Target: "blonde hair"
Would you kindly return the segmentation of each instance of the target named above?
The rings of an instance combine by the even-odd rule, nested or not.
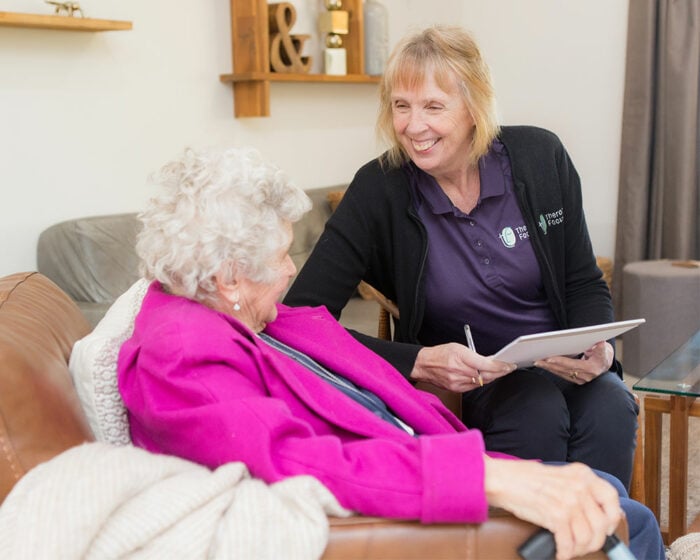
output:
[[[202,302],[213,298],[216,290],[215,275],[220,274],[224,282],[230,282],[238,272],[254,281],[265,282],[272,280],[274,273],[269,267],[269,262],[289,241],[289,234],[283,224],[298,221],[311,206],[308,196],[273,165],[264,161],[259,153],[252,148],[200,151],[186,149],[180,158],[164,166],[152,179],[164,187],[164,192],[149,201],[145,210],[139,216],[144,226],[138,237],[136,249],[142,260],[141,268],[145,278],[158,280],[173,292]]]
[[[394,132],[391,98],[393,89],[398,86],[413,89],[422,86],[426,78],[426,73],[432,71],[439,88],[448,89],[452,76],[456,77],[460,92],[475,124],[468,164],[474,165],[488,150],[499,129],[497,121],[495,96],[489,70],[475,41],[469,33],[460,27],[439,25],[405,36],[392,51],[380,84],[380,104],[377,125],[378,136],[390,146],[380,160],[390,167],[398,167],[410,160]]]

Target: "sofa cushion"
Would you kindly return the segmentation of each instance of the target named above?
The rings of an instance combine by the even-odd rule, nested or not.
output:
[[[50,278],[72,298],[76,301],[106,303],[110,304],[139,278],[138,267],[138,258],[135,252],[136,235],[142,226],[135,213],[78,218],[52,225],[40,234],[37,246],[37,258],[38,270]]]
[[[120,347],[132,334],[134,323],[149,284],[146,279],[138,279],[124,294],[120,295],[91,333],[75,343],[70,359],[69,365],[76,389],[91,428],[97,440],[117,445],[126,445],[131,442],[126,410],[118,389],[117,376],[117,360]]]
[[[68,359],[74,342],[89,332],[90,327],[73,301],[47,278],[35,272],[12,274],[0,280],[0,409],[0,503],[17,481],[31,468],[73,446],[93,439],[91,432],[72,384],[68,368]]]

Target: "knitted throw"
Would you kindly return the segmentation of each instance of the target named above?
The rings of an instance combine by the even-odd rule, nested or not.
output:
[[[89,443],[71,449],[31,470],[15,487],[0,507],[0,550],[3,558],[22,559],[59,558],[63,560],[119,558],[142,559],[156,558],[219,559],[237,558],[258,559],[313,559],[322,555],[328,540],[328,515],[345,516],[350,515],[320,482],[309,476],[292,477],[271,486],[251,477],[243,463],[228,463],[213,471],[188,461],[170,456],[152,454],[132,446],[112,446],[102,443]]]

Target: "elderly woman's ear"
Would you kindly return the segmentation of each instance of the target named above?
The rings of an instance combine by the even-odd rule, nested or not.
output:
[[[240,298],[240,283],[237,276],[230,278],[230,275],[226,275],[219,271],[214,277],[217,290],[220,297],[230,303],[233,310],[239,310],[240,306],[239,302]]]

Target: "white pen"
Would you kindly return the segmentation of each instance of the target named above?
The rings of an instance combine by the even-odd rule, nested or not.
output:
[[[464,328],[465,337],[467,342],[467,346],[473,351],[476,352],[476,350],[471,331],[469,324],[465,323]],[[477,370],[478,381],[480,386],[483,387],[483,380],[479,371]]]

